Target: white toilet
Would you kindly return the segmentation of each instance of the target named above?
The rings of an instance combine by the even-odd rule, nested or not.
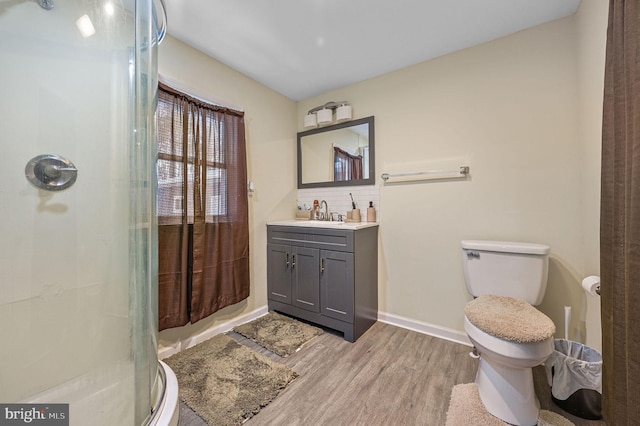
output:
[[[539,244],[493,241],[478,241],[466,240],[461,242],[463,251],[464,278],[468,292],[476,298],[465,306],[464,328],[480,357],[476,381],[481,399],[489,413],[510,424],[522,426],[532,426],[538,423],[540,405],[534,391],[532,367],[542,364],[554,350],[553,342],[555,327],[550,319],[532,306],[542,303],[547,283],[549,246]]]

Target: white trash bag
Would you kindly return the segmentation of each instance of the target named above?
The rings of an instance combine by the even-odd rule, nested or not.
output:
[[[590,389],[602,394],[602,355],[594,349],[577,342],[561,339],[554,339],[554,346],[555,350],[545,362],[545,366],[548,382],[552,389],[552,395],[559,400],[565,400],[580,389]]]

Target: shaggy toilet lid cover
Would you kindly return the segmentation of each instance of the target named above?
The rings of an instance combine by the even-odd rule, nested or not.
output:
[[[556,329],[551,319],[523,300],[511,297],[491,295],[483,295],[468,303],[465,308],[465,314],[470,322],[484,332],[504,340],[520,343],[532,343],[544,341],[553,337]]]

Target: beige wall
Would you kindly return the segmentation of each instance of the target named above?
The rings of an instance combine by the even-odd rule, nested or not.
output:
[[[599,68],[598,60],[579,56],[580,48],[588,43],[579,15],[560,20],[300,102],[298,106],[298,128],[306,111],[331,99],[346,99],[353,105],[355,118],[371,115],[376,116],[376,181],[382,172],[408,172],[466,164],[471,167],[471,179],[467,181],[432,182],[380,187],[381,227],[379,298],[380,311],[455,330],[463,330],[463,307],[470,297],[466,292],[462,273],[460,239],[485,239],[527,241],[550,244],[552,251],[547,295],[540,308],[555,321],[559,336],[563,335],[565,305],[572,306],[574,318],[571,338],[584,340],[585,304],[579,281],[591,268],[597,250],[584,248],[597,240],[594,218],[582,214],[586,202],[591,209],[597,202],[589,183],[599,178],[599,171],[586,160],[594,156],[596,129],[581,129],[581,112],[596,110],[579,92],[594,83],[579,79],[579,66]],[[599,11],[594,11],[593,20],[601,18]],[[582,137],[594,140],[585,146]]]
[[[603,95],[608,3],[600,0],[583,0],[577,14],[579,89],[579,136],[581,148],[582,209],[584,257],[583,276],[600,274],[599,229],[600,214],[600,180],[602,109]],[[586,344],[601,349],[600,299],[585,296],[585,302],[587,307],[585,321],[587,331]]]
[[[159,72],[163,76],[190,86],[210,99],[221,100],[244,110],[245,114],[248,161],[248,176],[255,184],[255,192],[249,197],[251,294],[247,300],[226,308],[195,324],[160,332],[160,346],[168,346],[239,316],[250,312],[267,304],[266,275],[266,218],[290,216],[295,208],[296,176],[295,138],[296,132],[296,107],[294,102],[171,37],[167,37],[159,48]]]

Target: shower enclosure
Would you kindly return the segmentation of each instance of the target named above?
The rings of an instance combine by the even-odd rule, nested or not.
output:
[[[17,0],[0,2],[0,245],[0,403],[39,404],[68,403],[70,425],[154,425],[166,388],[166,379],[157,359],[157,282],[155,212],[155,115],[157,76],[157,45],[164,34],[164,7],[153,0]]]

